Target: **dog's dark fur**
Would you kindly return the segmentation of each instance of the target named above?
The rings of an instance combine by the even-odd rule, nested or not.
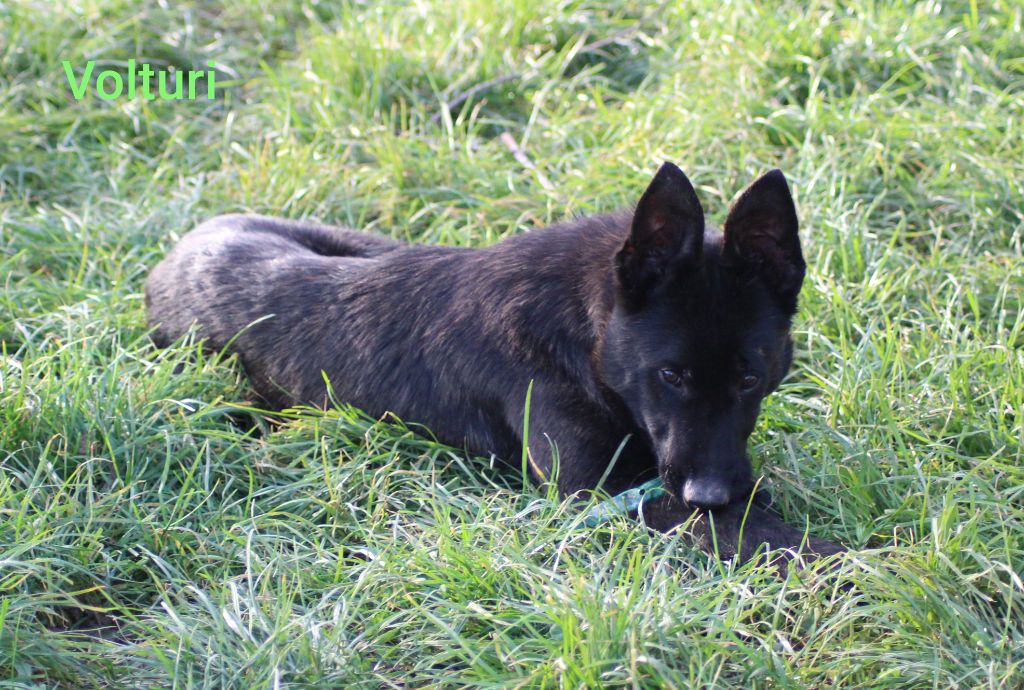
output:
[[[229,346],[239,355],[259,394],[274,406],[329,404],[325,374],[336,398],[378,417],[390,411],[406,422],[423,425],[443,442],[509,460],[520,457],[526,392],[533,381],[529,444],[532,468],[540,479],[554,479],[565,494],[595,488],[606,474],[604,489],[615,494],[659,474],[676,498],[655,522],[664,529],[699,507],[731,510],[748,496],[753,482],[746,446],[763,398],[778,385],[791,363],[790,324],[805,271],[793,202],[783,173],[773,170],[753,183],[731,209],[722,232],[705,228],[703,210],[689,181],[676,166],[663,165],[633,211],[579,219],[514,237],[482,250],[413,245],[355,231],[256,216],[220,216],[196,228],[152,271],[145,290],[155,341],[165,346],[196,327],[211,349]],[[611,470],[609,463],[626,437],[628,441]]]

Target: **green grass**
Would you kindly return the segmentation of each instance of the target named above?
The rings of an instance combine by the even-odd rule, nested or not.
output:
[[[1024,255],[1024,6],[1015,2],[691,3],[491,2],[175,2],[0,2],[0,687],[466,687],[1024,687]],[[473,458],[349,411],[298,414],[281,425],[252,408],[252,394],[236,363],[184,347],[158,352],[147,341],[140,287],[149,268],[195,223],[217,213],[243,210],[349,224],[414,240],[478,246],[564,218],[632,204],[662,159],[680,163],[717,220],[740,189],[769,167],[782,167],[795,189],[810,269],[796,330],[797,362],[791,378],[766,404],[752,446],[785,518],[855,549],[842,568],[853,592],[793,575],[782,581],[759,565],[724,563],[621,519],[593,532],[578,529],[579,509]],[[71,99],[60,62],[119,61],[146,56],[200,69],[212,58],[230,84],[221,100],[173,103]],[[536,167],[522,166],[499,137],[509,133]]]

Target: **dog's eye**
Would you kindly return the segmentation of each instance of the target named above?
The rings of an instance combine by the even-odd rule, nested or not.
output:
[[[752,390],[760,383],[760,378],[756,374],[750,373],[743,374],[741,381],[742,390],[748,391]]]
[[[679,373],[671,369],[665,368],[660,370],[660,374],[663,380],[673,386],[680,386],[683,381],[683,376]]]

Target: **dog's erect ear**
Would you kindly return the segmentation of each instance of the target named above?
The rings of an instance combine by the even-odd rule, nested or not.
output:
[[[680,264],[695,264],[700,260],[703,248],[704,224],[703,211],[692,185],[680,169],[671,163],[663,163],[637,205],[629,238],[615,256],[615,266],[620,284],[628,296],[636,299],[654,286],[673,267]]]
[[[806,270],[806,265],[802,255],[798,232],[798,221],[791,193],[783,173],[776,169],[765,174],[747,188],[730,210],[724,226],[726,258],[729,263],[738,264],[742,269],[757,271],[761,278],[778,296],[782,305],[790,314],[795,313],[797,298]]]

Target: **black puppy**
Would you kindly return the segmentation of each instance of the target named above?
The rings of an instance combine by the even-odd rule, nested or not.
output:
[[[213,350],[228,346],[238,353],[259,394],[274,406],[329,404],[327,379],[336,398],[378,417],[390,411],[406,422],[422,425],[445,443],[511,460],[522,454],[525,396],[532,381],[528,447],[533,473],[568,494],[599,486],[614,495],[659,474],[674,497],[655,511],[654,525],[664,530],[688,518],[694,509],[720,509],[723,517],[745,507],[753,483],[746,447],[763,398],[779,384],[791,363],[790,324],[805,271],[794,205],[784,175],[775,169],[754,182],[731,209],[722,232],[705,228],[703,211],[690,181],[675,165],[665,163],[632,212],[583,218],[516,236],[483,250],[413,245],[350,230],[256,216],[220,216],[196,228],[152,271],[146,286],[146,300],[156,343],[165,347],[195,327]],[[773,546],[795,546],[800,533],[778,525],[780,538],[757,537]],[[758,512],[762,527],[776,519]],[[608,465],[625,441],[616,463]],[[835,550],[819,542],[818,551]]]

